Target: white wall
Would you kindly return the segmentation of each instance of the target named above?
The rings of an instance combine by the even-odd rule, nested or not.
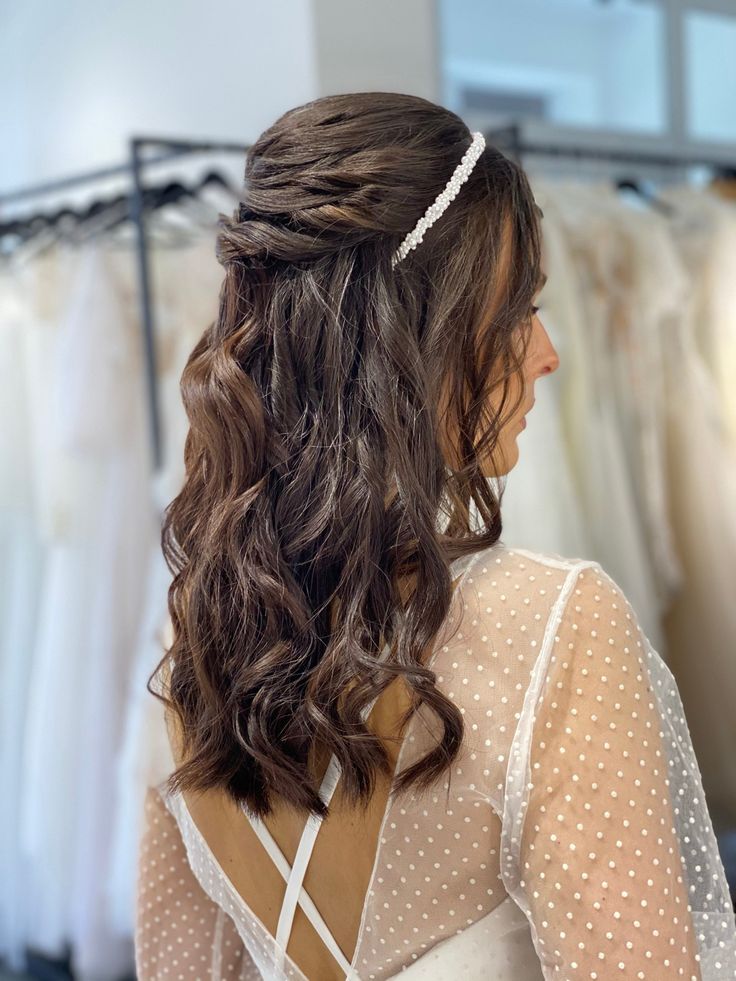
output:
[[[431,0],[314,0],[318,80],[320,92],[373,91],[406,92],[438,102],[440,89],[440,60],[436,2]]]
[[[207,0],[127,0],[121,3],[101,3],[97,0],[25,0],[21,3],[3,3],[0,13],[0,191],[119,162],[126,153],[126,140],[133,134],[214,138],[249,143],[284,110],[317,96],[312,0]],[[236,172],[242,171],[242,159],[235,159]]]
[[[550,120],[561,123],[606,128],[622,127],[656,132],[664,123],[664,89],[661,9],[643,4],[602,4],[587,0],[516,0],[512,3],[490,3],[485,0],[440,0],[440,31],[445,72],[443,94],[446,103],[455,107],[458,87],[464,85],[545,97]]]
[[[688,118],[695,136],[705,140],[721,140],[736,143],[736,113],[733,108],[736,97],[736,66],[733,61],[736,47],[736,4],[731,16],[725,17],[712,12],[702,11],[692,12],[686,17],[685,28],[691,67],[685,99]]]

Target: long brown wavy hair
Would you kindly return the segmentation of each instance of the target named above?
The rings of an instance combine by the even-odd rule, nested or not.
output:
[[[167,595],[173,642],[148,680],[148,689],[174,712],[182,735],[184,760],[167,780],[170,791],[220,789],[258,817],[270,814],[276,797],[301,811],[327,816],[315,770],[316,748],[337,755],[346,800],[367,805],[379,770],[392,776],[387,750],[363,720],[362,710],[400,674],[409,687],[412,705],[402,718],[401,731],[422,702],[440,718],[444,735],[434,750],[394,778],[391,793],[431,786],[457,758],[464,732],[461,710],[435,687],[436,676],[422,661],[448,615],[452,598],[451,562],[493,545],[500,539],[502,484],[483,475],[479,457],[492,457],[501,428],[523,403],[524,390],[504,414],[511,376],[520,377],[541,270],[540,212],[522,168],[488,143],[460,192],[417,248],[392,269],[391,256],[446,183],[472,139],[468,127],[454,112],[417,96],[366,91],[320,98],[285,112],[247,151],[243,194],[232,218],[219,215],[216,253],[225,270],[217,315],[192,350],[180,383],[190,426],[185,445],[186,480],[163,517],[162,548],[173,578]],[[453,466],[443,453],[441,433],[453,431]],[[510,229],[511,261],[501,264],[503,228]],[[160,695],[150,683],[165,666],[169,681]],[[500,387],[502,398],[494,409],[488,398]]]

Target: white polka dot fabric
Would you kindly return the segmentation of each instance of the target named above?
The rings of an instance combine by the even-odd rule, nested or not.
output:
[[[148,789],[145,802],[145,830],[141,840],[138,857],[138,881],[136,919],[136,978],[199,979],[232,979],[236,981],[259,981],[263,977],[244,945],[232,918],[206,893],[188,862],[187,854],[177,822],[154,787]]]
[[[352,978],[379,981],[405,973],[407,978],[443,981],[455,971],[467,981],[546,981],[550,979],[736,979],[736,931],[734,913],[678,691],[670,671],[650,645],[622,591],[597,563],[509,548],[501,543],[472,557],[454,594],[452,612],[430,662],[440,688],[459,705],[467,728],[464,746],[448,775],[434,790],[396,798],[387,804],[355,951],[345,951]],[[308,979],[286,949],[280,958],[274,940],[221,869],[179,795],[167,796],[162,785],[149,791],[139,861],[136,954],[138,979]],[[402,770],[435,743],[440,727],[430,711],[422,706],[407,729],[398,764]]]

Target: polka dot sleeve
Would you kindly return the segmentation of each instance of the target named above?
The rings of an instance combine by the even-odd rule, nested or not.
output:
[[[137,981],[173,981],[226,981],[260,981],[261,976],[244,945],[231,918],[205,894],[191,869],[176,820],[167,808],[155,787],[147,790],[144,814],[144,829],[138,852],[134,943]]]
[[[736,934],[733,910],[680,698],[673,676],[642,631],[632,608],[616,583],[594,562],[572,568],[552,612],[519,719],[507,777],[502,847],[505,886],[527,916],[546,979],[709,979],[736,978]]]

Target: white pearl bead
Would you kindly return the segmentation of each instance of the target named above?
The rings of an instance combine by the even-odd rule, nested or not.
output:
[[[485,147],[485,140],[481,132],[474,132],[472,142],[463,155],[458,165],[448,181],[446,186],[426,211],[415,227],[407,236],[392,258],[392,266],[417,246],[423,239],[424,233],[441,215],[458,193],[460,188],[467,178]]]

